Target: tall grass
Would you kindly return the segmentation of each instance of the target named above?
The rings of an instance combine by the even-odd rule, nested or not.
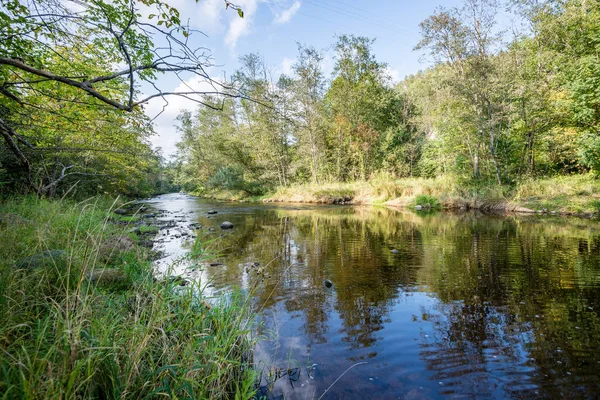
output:
[[[436,199],[445,207],[459,207],[465,205],[473,206],[479,198],[504,198],[508,189],[504,187],[483,185],[479,186],[461,184],[458,180],[451,176],[444,176],[436,178],[409,178],[395,179],[389,176],[380,174],[367,181],[340,183],[308,184],[283,188],[279,188],[268,200],[273,201],[282,201],[316,203],[335,203],[341,200],[355,204],[372,204],[389,203],[393,205],[407,205],[415,203],[418,196],[428,196]]]
[[[322,183],[324,184],[308,184],[279,188],[266,201],[318,203],[386,204],[396,206],[411,206],[419,203],[418,199],[424,196],[446,208],[496,208],[500,210],[512,210],[527,207],[534,210],[546,209],[562,212],[598,212],[600,208],[600,180],[590,174],[531,179],[512,185],[499,185],[495,182],[470,180],[466,181],[450,175],[433,178],[408,178],[396,179],[384,174],[373,176],[369,181]]]
[[[253,397],[256,374],[251,367],[251,315],[245,300],[241,296],[206,301],[198,282],[184,288],[176,286],[177,282],[155,282],[144,250],[137,247],[117,251],[116,256],[106,257],[107,243],[114,243],[113,237],[125,237],[126,228],[108,223],[110,201],[95,199],[81,203],[48,201],[30,198],[8,200],[0,205],[0,362],[0,398],[28,398],[53,399],[84,398],[116,399],[168,397],[173,398],[245,399]],[[19,259],[47,249],[66,249],[64,258],[52,260],[42,267],[31,269],[16,269],[14,263]],[[126,285],[94,282],[86,278],[92,270],[109,267],[119,269],[126,277]]]

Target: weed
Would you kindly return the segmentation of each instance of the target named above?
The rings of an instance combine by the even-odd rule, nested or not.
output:
[[[248,399],[254,395],[255,371],[251,369],[252,317],[246,298],[238,294],[207,301],[198,282],[182,288],[175,282],[154,280],[145,250],[128,244],[116,250],[117,257],[101,257],[110,239],[126,237],[126,227],[110,224],[112,203],[108,200],[96,198],[79,203],[50,201],[33,198],[17,198],[0,203],[0,310],[0,392],[6,398],[100,398],[115,399],[169,397],[175,398]],[[16,261],[48,249],[59,249],[65,252],[64,262],[49,263],[41,267],[22,269],[14,267]],[[87,278],[91,272],[100,268],[119,269],[129,284],[100,285]]]
[[[417,195],[413,201],[414,205],[419,205],[425,208],[431,209],[434,210],[438,210],[442,208],[440,203],[436,197],[430,195],[422,194],[421,195]]]

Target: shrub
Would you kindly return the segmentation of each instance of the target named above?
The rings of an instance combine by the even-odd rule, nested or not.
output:
[[[414,201],[414,205],[420,205],[427,208],[432,209],[438,210],[442,208],[440,203],[438,199],[433,196],[429,195],[421,194],[423,195],[418,195],[416,196]]]

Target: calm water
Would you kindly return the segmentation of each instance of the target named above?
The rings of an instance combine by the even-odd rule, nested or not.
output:
[[[204,226],[196,232],[199,239],[213,239],[208,246],[223,265],[208,267],[197,277],[210,280],[216,291],[237,287],[248,291],[255,289],[254,306],[262,311],[262,342],[254,354],[263,372],[263,389],[270,385],[269,397],[346,399],[513,398],[594,398],[600,395],[600,222],[548,217],[492,217],[468,213],[425,215],[372,207],[269,205],[213,203],[182,195],[166,195],[151,201],[156,208],[179,213],[182,224],[197,222]],[[158,245],[176,256],[185,251],[185,237],[175,239],[163,232],[164,243]],[[221,231],[219,224],[226,220],[234,223],[233,231]],[[253,263],[258,262],[268,276],[258,276]],[[217,215],[206,218],[208,209],[219,210]],[[332,280],[332,288],[323,286],[324,279]],[[184,265],[178,273],[186,274]]]

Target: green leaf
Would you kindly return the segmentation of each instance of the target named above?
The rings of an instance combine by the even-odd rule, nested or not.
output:
[[[244,14],[242,10],[238,8],[237,10],[238,14],[240,17],[241,18],[245,17],[244,16]]]

